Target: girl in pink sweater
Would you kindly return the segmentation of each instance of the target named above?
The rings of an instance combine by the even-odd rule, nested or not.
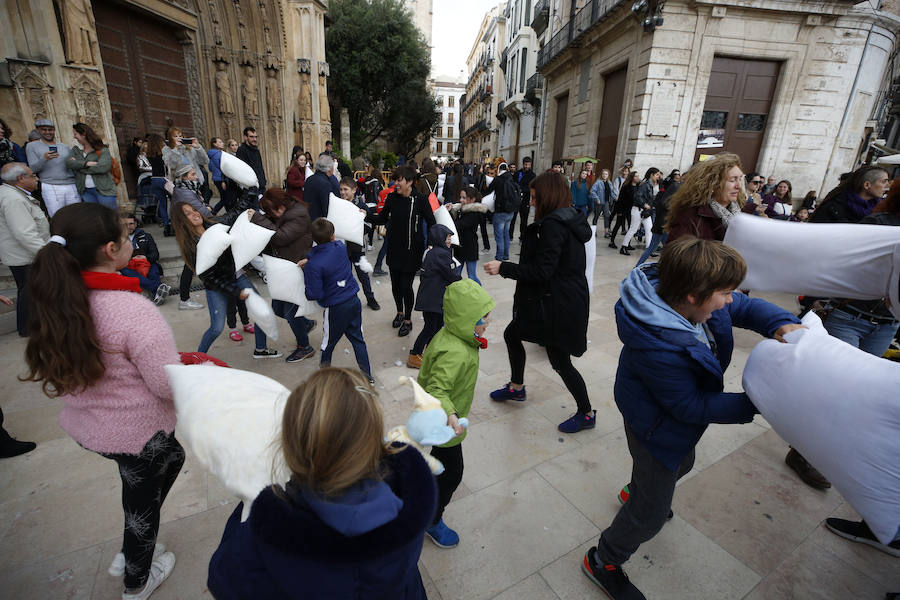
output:
[[[111,575],[124,575],[123,600],[145,599],[171,574],[176,557],[156,543],[161,507],[184,462],[184,450],[173,435],[176,421],[171,391],[163,365],[180,363],[171,330],[154,304],[141,295],[138,280],[116,273],[128,263],[133,250],[117,212],[98,204],[80,203],[61,208],[51,221],[52,240],[38,252],[28,274],[32,292],[29,322],[31,335],[26,348],[27,380],[40,381],[46,394],[64,401],[58,422],[80,445],[116,462],[123,484],[122,498],[125,524],[122,549],[109,568]]]

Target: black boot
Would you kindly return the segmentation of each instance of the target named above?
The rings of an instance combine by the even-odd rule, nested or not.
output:
[[[629,255],[630,257],[630,252],[629,252],[627,247],[626,246],[622,246],[619,250],[620,254],[625,255]]]

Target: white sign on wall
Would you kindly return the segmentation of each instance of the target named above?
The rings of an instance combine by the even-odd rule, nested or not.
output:
[[[677,102],[680,90],[678,81],[656,81],[652,87],[650,106],[646,129],[646,135],[651,136],[669,137],[673,132]]]

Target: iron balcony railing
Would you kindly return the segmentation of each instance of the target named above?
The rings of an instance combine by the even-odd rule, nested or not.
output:
[[[579,47],[583,42],[583,35],[591,28],[604,20],[614,10],[620,5],[624,3],[624,0],[588,0],[590,1],[553,35],[549,42],[542,47],[538,53],[537,66],[538,71],[569,47]]]
[[[534,103],[535,100],[539,101],[539,96],[542,92],[544,80],[543,76],[539,73],[536,73],[529,78],[526,83],[525,100],[530,103]]]
[[[465,138],[473,133],[488,129],[487,120],[483,118],[468,128],[466,130],[462,137]]]
[[[549,22],[550,4],[549,0],[538,0],[533,7],[534,15],[530,26],[539,37],[546,29]]]

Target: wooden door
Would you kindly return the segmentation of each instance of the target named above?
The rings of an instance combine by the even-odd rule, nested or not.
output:
[[[568,92],[556,97],[556,114],[552,160],[558,160],[564,157],[566,135],[568,104],[569,96]]]
[[[714,60],[700,128],[694,160],[699,160],[701,154],[713,155],[722,152],[732,152],[740,156],[745,173],[754,171],[765,134],[769,114],[780,70],[780,62],[717,57]]]
[[[599,161],[595,172],[599,174],[600,169],[605,168],[609,169],[612,174],[616,174],[616,150],[621,122],[622,109],[624,101],[625,86],[627,71],[627,64],[622,67],[603,76],[604,82],[604,87],[595,156]]]
[[[164,136],[170,123],[180,128],[186,136],[194,135],[186,79],[183,47],[176,37],[177,26],[156,20],[125,5],[105,0],[94,0],[93,9],[113,119],[130,196],[134,198],[136,175],[125,162],[124,157],[133,137],[139,137],[149,133],[157,133]],[[199,140],[205,145],[209,140]]]

